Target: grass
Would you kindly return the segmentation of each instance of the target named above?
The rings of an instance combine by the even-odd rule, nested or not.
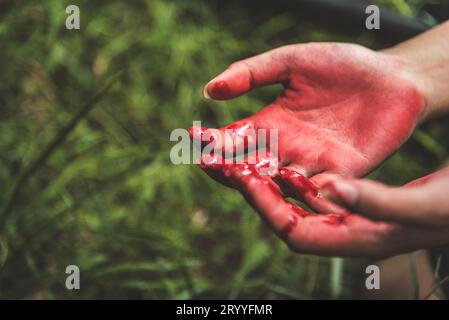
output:
[[[220,126],[254,112],[273,98],[278,88],[267,88],[229,102],[205,101],[201,96],[202,86],[231,62],[289,42],[328,40],[350,40],[369,45],[382,46],[365,35],[340,35],[310,21],[303,25],[292,13],[277,14],[269,19],[260,21],[235,8],[224,6],[219,2],[143,0],[130,2],[111,1],[107,2],[79,1],[81,12],[81,31],[68,31],[64,27],[66,1],[43,0],[36,2],[7,1],[0,3],[0,40],[3,45],[0,51],[0,104],[2,112],[0,123],[0,194],[4,212],[0,235],[0,298],[156,298],[177,299],[202,298],[265,298],[270,299],[347,298],[356,297],[363,269],[358,267],[364,261],[333,259],[293,254],[272,234],[236,192],[216,184],[194,166],[173,166],[169,161],[170,133],[173,129],[190,127],[192,120],[200,119],[209,126]],[[385,182],[400,183],[437,168],[448,155],[447,127],[443,121],[423,127],[403,149],[374,174]],[[81,291],[65,290],[65,267],[72,263],[81,268]],[[124,73],[94,104],[86,104],[119,69]]]

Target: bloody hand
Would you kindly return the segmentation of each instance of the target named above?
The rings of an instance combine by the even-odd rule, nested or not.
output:
[[[287,168],[282,168],[271,176],[261,175],[259,171],[266,163],[265,159],[261,159],[255,164],[242,163],[238,164],[223,164],[220,154],[204,155],[200,166],[212,177],[228,186],[236,188],[272,228],[278,236],[284,240],[292,250],[305,253],[335,256],[348,256],[382,258],[392,255],[415,250],[432,245],[439,245],[448,242],[449,214],[446,215],[447,228],[431,228],[411,225],[407,223],[401,224],[372,221],[359,215],[343,210],[336,214],[313,214],[283,198],[288,196],[303,201],[319,203],[323,207],[335,208],[336,206],[323,197],[319,189],[305,177]],[[333,182],[326,185],[327,194],[333,194],[333,199],[339,198],[340,194],[333,186]],[[410,184],[411,187],[424,182],[429,179],[421,179],[416,182]]]
[[[279,159],[281,167],[288,167],[310,178],[319,185],[326,181],[328,172],[350,177],[359,177],[369,172],[400,147],[409,136],[424,112],[425,102],[414,83],[416,77],[401,59],[386,54],[375,52],[357,45],[334,43],[312,43],[306,44],[285,46],[251,58],[234,63],[204,87],[204,95],[210,98],[221,100],[237,97],[257,87],[277,83],[284,84],[284,90],[274,102],[248,118],[236,122],[222,129],[229,128],[279,129]]]
[[[202,168],[215,179],[240,191],[247,200],[288,244],[296,251],[327,255],[358,256],[370,256],[381,257],[425,246],[430,238],[446,238],[433,231],[410,226],[373,221],[347,211],[322,197],[318,189],[337,174],[341,176],[356,177],[366,174],[393,153],[409,136],[415,126],[425,113],[425,101],[412,81],[416,78],[404,62],[393,56],[375,52],[357,45],[329,43],[286,46],[233,64],[205,87],[204,96],[216,99],[227,99],[236,97],[259,86],[277,83],[284,84],[284,90],[274,102],[253,115],[223,128],[220,131],[224,138],[226,127],[239,130],[254,129],[279,129],[279,170],[271,176],[260,175],[260,165],[238,164],[224,165],[216,163],[219,155],[213,155],[201,163]],[[314,209],[325,214],[312,214],[285,200],[289,196],[305,202]],[[231,145],[223,144],[222,149],[236,148],[235,144]],[[194,127],[191,131],[193,138],[197,138]],[[233,143],[244,143],[235,139]]]

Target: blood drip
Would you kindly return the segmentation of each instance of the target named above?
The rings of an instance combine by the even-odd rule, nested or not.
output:
[[[257,156],[255,165],[247,162],[239,163],[225,164],[222,156],[217,154],[203,155],[199,166],[215,179],[227,185],[235,188],[239,190],[243,193],[248,190],[249,185],[255,182],[269,185],[272,192],[275,184],[269,184],[269,180],[260,180],[260,169],[269,166],[270,160],[270,155],[268,151],[265,158]],[[319,196],[319,188],[306,177],[299,173],[290,169],[283,168],[274,174],[272,178],[284,186],[288,194],[295,197],[304,199],[305,194],[309,194],[315,197]],[[292,203],[288,203],[288,207],[295,212],[288,217],[288,221],[281,231],[281,237],[286,239],[297,225],[300,218],[304,218],[313,214]],[[350,213],[342,214],[324,214],[329,224],[338,225],[342,224]],[[209,128],[203,127],[189,128],[189,133],[193,140],[201,137],[201,135]],[[274,190],[279,196],[279,201],[286,201],[278,190]],[[230,125],[229,129],[238,129],[238,127],[231,127]]]

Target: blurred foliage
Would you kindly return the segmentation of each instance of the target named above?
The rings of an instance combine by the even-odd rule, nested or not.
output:
[[[205,101],[201,95],[202,85],[233,61],[290,42],[333,40],[354,41],[374,47],[382,45],[365,34],[334,34],[331,26],[314,25],[313,20],[299,21],[293,12],[281,13],[261,22],[245,12],[217,1],[78,1],[81,11],[81,31],[65,30],[65,8],[71,1],[42,0],[38,1],[0,1],[0,120],[0,192],[3,205],[10,195],[12,185],[49,142],[75,115],[78,110],[117,71],[123,70],[122,76],[49,157],[22,185],[12,204],[8,218],[0,228],[0,298],[290,298],[295,299],[356,297],[362,261],[322,258],[291,253],[261,222],[257,215],[236,192],[216,184],[194,166],[174,166],[169,162],[170,133],[173,129],[190,127],[193,120],[201,119],[208,126],[220,126],[256,111],[278,92],[278,87],[266,88],[229,102]],[[406,147],[372,175],[386,182],[401,183],[435,169],[448,155],[448,129],[442,121],[422,127]],[[422,1],[378,1],[406,15],[419,16]],[[65,267],[72,263],[81,268],[81,291],[65,290]]]

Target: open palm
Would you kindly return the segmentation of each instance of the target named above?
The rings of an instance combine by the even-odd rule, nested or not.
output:
[[[310,44],[285,46],[251,58],[234,63],[205,87],[205,95],[215,99],[230,99],[241,95],[257,87],[269,84],[280,83],[284,84],[284,90],[274,102],[248,118],[236,122],[224,128],[274,128],[279,130],[279,157],[280,165],[289,167],[320,183],[320,173],[335,173],[345,176],[362,176],[378,165],[397,149],[410,135],[424,109],[424,101],[412,82],[413,75],[408,74],[403,63],[388,55],[375,52],[357,45],[334,43],[312,43]]]
[[[382,256],[410,250],[424,244],[433,231],[387,223],[377,222],[347,212],[322,197],[318,190],[336,174],[347,177],[359,177],[369,172],[400,147],[409,136],[423,115],[426,103],[414,84],[414,75],[408,72],[406,64],[389,55],[375,52],[357,45],[332,43],[315,43],[311,44],[286,46],[233,64],[206,86],[204,92],[207,97],[221,100],[237,97],[259,86],[277,83],[284,84],[284,90],[274,102],[248,118],[238,121],[219,130],[224,137],[226,127],[243,131],[249,129],[279,129],[278,151],[279,159],[279,170],[272,176],[261,175],[257,165],[216,165],[212,162],[201,164],[202,168],[215,179],[240,191],[248,201],[286,242],[298,251],[332,255]],[[284,199],[287,195],[305,202],[324,215],[308,213]],[[191,133],[194,139],[202,131],[193,129]],[[244,143],[238,140],[234,138],[234,143]],[[224,144],[223,148],[235,147]]]

